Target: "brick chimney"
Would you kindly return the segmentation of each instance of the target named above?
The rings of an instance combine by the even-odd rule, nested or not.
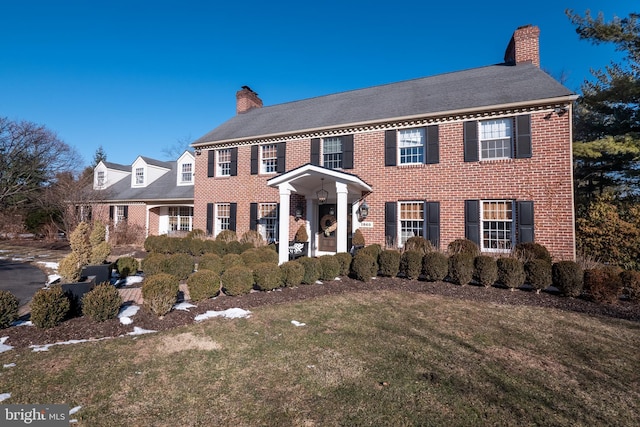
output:
[[[528,25],[517,28],[513,35],[505,52],[504,62],[514,65],[525,63],[532,63],[540,68],[539,40],[540,29],[536,26]]]
[[[262,100],[258,97],[257,93],[253,91],[250,87],[246,86],[242,86],[241,90],[236,93],[236,110],[237,114],[244,113],[254,108],[261,108],[263,104]]]

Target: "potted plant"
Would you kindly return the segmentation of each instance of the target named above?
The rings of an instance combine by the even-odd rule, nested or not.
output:
[[[294,237],[294,241],[289,243],[289,249],[290,259],[295,259],[307,255],[308,251],[308,235],[305,224],[301,224]]]
[[[355,255],[357,252],[359,250],[365,246],[365,240],[363,235],[359,228],[353,233],[352,242],[352,247],[351,249],[352,255]]]

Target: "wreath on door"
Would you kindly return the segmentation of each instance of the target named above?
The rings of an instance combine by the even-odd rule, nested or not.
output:
[[[337,228],[337,221],[335,216],[333,215],[327,214],[322,217],[320,221],[321,227],[326,237],[329,237],[331,233],[335,231]]]

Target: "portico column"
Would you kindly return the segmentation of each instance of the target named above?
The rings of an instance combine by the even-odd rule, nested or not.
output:
[[[291,189],[284,185],[282,185],[277,188],[279,188],[280,203],[279,218],[279,245],[278,254],[279,264],[289,261],[289,224],[290,202]]]
[[[337,208],[337,226],[336,230],[337,242],[336,252],[348,252],[347,243],[347,223],[346,219],[348,214],[347,209],[347,196],[348,192],[346,183],[336,182]]]

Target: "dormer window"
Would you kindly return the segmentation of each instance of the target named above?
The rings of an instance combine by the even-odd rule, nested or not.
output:
[[[145,179],[144,168],[136,168],[135,171],[135,181],[136,185],[144,185]]]
[[[100,188],[104,186],[105,182],[105,172],[103,171],[98,171],[97,173],[96,184],[98,188]]]
[[[181,166],[181,182],[184,183],[190,183],[192,182],[193,170],[193,164],[191,163],[183,163]]]

